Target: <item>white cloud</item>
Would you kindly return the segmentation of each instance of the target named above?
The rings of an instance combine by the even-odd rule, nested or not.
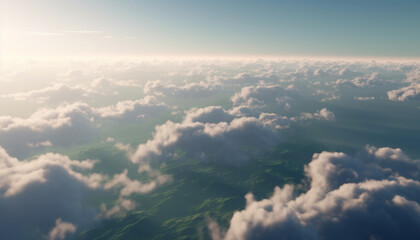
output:
[[[40,89],[2,95],[3,98],[10,98],[17,101],[27,101],[39,103],[58,104],[65,102],[71,102],[69,103],[85,100],[93,100],[99,96],[118,95],[119,93],[116,89],[120,90],[124,87],[127,88],[140,87],[140,84],[133,80],[117,80],[110,78],[100,77],[94,78],[92,73],[86,73],[86,71],[73,70],[58,76],[64,82],[58,82],[46,87]]]
[[[49,240],[61,240],[66,238],[66,235],[74,233],[76,230],[76,226],[71,223],[65,222],[62,221],[60,217],[59,219],[57,219],[55,223],[56,223],[55,227],[50,231],[49,236]]]
[[[75,232],[77,224],[79,230],[90,226],[99,219],[108,218],[116,214],[122,214],[126,211],[134,209],[136,203],[126,198],[133,194],[143,194],[151,192],[157,187],[172,180],[170,176],[162,174],[157,170],[143,166],[142,171],[148,174],[149,180],[145,182],[129,179],[127,170],[110,177],[97,173],[81,174],[89,170],[93,170],[98,160],[73,160],[66,156],[50,153],[44,154],[28,161],[21,161],[8,155],[6,151],[0,147],[0,223],[0,239],[43,239],[48,232],[50,239],[63,239],[67,234]],[[86,204],[87,195],[104,190],[119,190],[119,199],[109,210],[103,205],[100,212],[94,207]],[[56,219],[64,219],[74,224],[67,223]]]
[[[343,153],[331,152],[323,152],[319,154],[314,154],[312,162],[305,166],[305,172],[309,185],[309,190],[299,195],[294,195],[294,185],[286,185],[282,188],[276,187],[272,197],[257,201],[251,193],[246,195],[247,204],[244,210],[235,212],[231,220],[229,229],[224,233],[219,233],[219,238],[230,239],[339,239],[347,238],[352,239],[412,239],[420,236],[420,232],[416,227],[420,221],[420,197],[417,193],[420,189],[420,179],[418,173],[420,169],[420,160],[412,160],[399,149],[366,147],[366,151],[355,157],[351,157]]]
[[[334,120],[334,114],[325,108],[315,113],[303,113],[300,117],[290,118],[272,113],[262,113],[259,109],[267,104],[284,105],[285,109],[290,107],[289,102],[300,97],[292,84],[285,89],[279,85],[267,85],[261,82],[256,86],[245,87],[231,98],[234,106],[231,110],[226,110],[219,106],[211,106],[203,108],[194,108],[187,112],[182,122],[176,123],[169,121],[162,125],[156,127],[156,132],[151,140],[139,145],[132,158],[134,162],[146,162],[152,159],[163,159],[176,157],[176,150],[182,149],[188,157],[204,160],[218,160],[232,164],[239,164],[245,162],[252,156],[272,147],[280,141],[281,136],[275,131],[289,126],[290,121],[300,121],[312,119],[321,120]],[[159,88],[164,86],[158,81]]]
[[[73,168],[88,169],[92,169],[96,161],[90,160],[80,161],[72,160],[65,156],[50,153],[42,155],[35,159],[28,162],[21,162],[16,159],[9,156],[3,148],[0,148],[0,154],[2,162],[0,173],[1,178],[0,185],[0,189],[4,197],[10,197],[18,194],[25,190],[26,187],[36,182],[43,183],[47,181],[47,176],[52,168],[59,167],[66,171],[66,174],[92,188],[97,188],[102,178],[98,175],[95,174],[87,177],[77,172],[73,171]]]
[[[48,232],[56,239],[62,235],[71,232],[69,226],[62,222],[54,227],[55,220],[61,218],[77,224],[83,229],[90,225],[94,220],[97,211],[84,203],[88,193],[100,188],[103,177],[98,174],[82,175],[78,170],[92,169],[97,161],[91,160],[78,161],[72,160],[65,156],[51,153],[45,154],[29,161],[21,161],[8,155],[4,149],[0,147],[0,222],[0,239],[43,239]]]
[[[354,97],[355,100],[364,101],[374,100],[376,98],[374,97]]]
[[[203,160],[219,160],[226,163],[235,164],[239,164],[245,162],[252,156],[272,147],[281,140],[281,136],[276,130],[289,126],[290,121],[301,121],[311,119],[332,121],[335,117],[333,113],[324,108],[314,114],[304,113],[299,117],[291,118],[290,120],[286,117],[270,113],[262,113],[242,105],[228,111],[219,106],[211,106],[203,108],[194,108],[187,112],[182,122],[176,123],[169,121],[162,125],[156,126],[156,131],[152,139],[143,144],[139,145],[135,153],[131,155],[134,162],[147,162],[153,159],[163,159],[176,157],[176,150],[180,149],[185,151],[185,156]]]
[[[122,101],[118,102],[114,105],[109,106],[95,109],[95,111],[100,117],[105,118],[117,119],[136,120],[158,115],[160,113],[168,109],[167,105],[159,102],[157,100],[154,96],[147,96],[142,99]]]
[[[281,138],[274,130],[278,122],[275,121],[276,116],[262,114],[258,117],[253,117],[239,116],[232,114],[220,107],[212,106],[204,108],[189,111],[181,123],[176,123],[169,121],[162,125],[156,127],[156,132],[153,138],[145,143],[139,145],[133,157],[134,162],[146,162],[153,158],[161,158],[174,157],[175,150],[180,149],[185,151],[186,156],[203,160],[218,159],[224,162],[235,164],[239,164],[248,160],[250,156],[269,148],[278,143]]]
[[[184,118],[186,122],[195,122],[210,123],[231,122],[236,116],[230,112],[225,110],[225,109],[220,106],[207,106],[209,107],[201,108],[193,108],[186,112],[187,113]]]
[[[291,120],[296,121],[302,121],[315,119],[316,120],[335,121],[335,114],[327,109],[326,108],[322,108],[322,109],[314,113],[301,113],[299,117],[292,117]]]
[[[151,169],[149,172],[154,179],[146,183],[141,182],[136,180],[131,180],[127,175],[128,172],[126,168],[121,174],[117,174],[113,176],[113,178],[104,185],[104,189],[109,189],[118,187],[122,187],[120,191],[120,196],[125,197],[130,195],[134,193],[142,193],[140,194],[148,193],[155,189],[158,186],[171,181],[171,177],[152,172]]]
[[[59,32],[65,33],[80,34],[98,34],[102,32],[95,30],[63,30]]]
[[[113,91],[113,88],[118,87],[140,87],[141,85],[134,80],[117,80],[109,78],[101,77],[100,77],[93,80],[90,86],[93,90],[99,91],[103,94],[110,93],[115,93],[115,91]]]
[[[122,101],[118,102],[114,105],[98,108],[91,107],[87,104],[83,103],[64,104],[54,108],[44,108],[40,109],[27,118],[16,118],[8,116],[0,116],[0,146],[2,146],[13,156],[20,157],[24,157],[36,148],[52,146],[67,146],[85,143],[94,138],[100,126],[95,120],[102,119],[111,119],[115,121],[134,121],[156,116],[160,113],[169,108],[164,104],[159,102],[153,97],[147,96],[143,99]]]
[[[100,218],[107,219],[114,217],[121,217],[125,216],[126,212],[134,209],[135,207],[135,202],[131,200],[123,198],[119,198],[121,199],[118,199],[117,203],[112,206],[111,208],[106,208],[108,207],[104,204],[101,205],[101,213],[99,216]]]
[[[4,147],[11,155],[19,157],[25,157],[27,153],[33,151],[33,147],[44,147],[48,145],[67,146],[73,144],[79,144],[89,141],[93,137],[97,127],[94,121],[92,109],[86,104],[80,103],[69,104],[61,105],[55,109],[47,108],[40,109],[27,118],[15,118],[8,116],[0,116],[0,145]],[[49,143],[47,144],[39,144],[41,143]]]
[[[406,87],[402,87],[402,88],[389,91],[387,93],[389,99],[395,101],[402,101],[415,100],[420,98],[420,83],[413,83]]]
[[[288,104],[295,99],[300,97],[293,85],[291,85],[286,88],[284,88],[279,85],[266,85],[263,83],[258,84],[260,85],[254,86],[244,87],[241,91],[235,94],[231,99],[235,107],[236,106],[245,106],[251,108],[259,108],[263,107],[267,104],[278,104],[283,105]]]
[[[406,74],[406,82],[412,83],[419,82],[420,82],[420,67],[416,67]]]
[[[381,80],[378,77],[378,73],[376,72],[372,72],[374,73],[367,74],[363,76],[359,77],[357,77],[351,80],[351,83],[355,84],[353,85],[359,87],[364,87],[371,86],[375,83]]]
[[[201,82],[196,82],[188,83],[184,85],[180,86],[175,85],[171,83],[165,83],[159,80],[149,81],[145,84],[144,91],[145,94],[151,94],[168,96],[189,97],[206,97],[214,94],[222,89],[222,87],[219,83],[207,82],[199,81]]]
[[[393,90],[387,92],[388,98],[389,99],[395,101],[401,101],[416,100],[420,99],[420,68],[415,66],[412,70],[407,73],[406,74],[406,78],[405,82],[411,83],[408,86]]]
[[[55,85],[48,87],[42,89],[25,92],[16,93],[3,95],[2,97],[9,98],[20,101],[34,101],[38,103],[46,103],[44,102],[53,103],[61,103],[67,101],[73,102],[78,101],[87,97],[91,94],[96,94],[97,92],[81,85],[73,86],[66,84],[60,83],[55,84]]]

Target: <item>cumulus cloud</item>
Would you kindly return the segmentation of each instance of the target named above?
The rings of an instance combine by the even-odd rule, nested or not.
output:
[[[100,117],[105,118],[118,119],[133,120],[137,120],[152,116],[156,116],[161,112],[168,109],[167,105],[163,103],[158,102],[156,98],[152,96],[147,96],[142,99],[134,100],[129,100],[117,102],[115,105],[107,106],[108,107],[97,108],[95,111]]]
[[[144,94],[151,94],[168,96],[189,97],[206,97],[212,95],[218,91],[222,90],[222,86],[218,83],[210,82],[202,82],[204,81],[188,83],[184,85],[180,86],[175,85],[170,83],[164,83],[158,79],[154,81],[148,81],[144,88]]]
[[[124,217],[128,210],[129,211],[134,209],[136,204],[135,203],[135,202],[129,199],[123,198],[119,198],[116,204],[115,204],[110,208],[107,207],[106,204],[101,204],[100,210],[101,210],[99,217],[105,219],[109,219],[115,217]]]
[[[156,159],[170,157],[174,157],[177,149],[181,149],[185,151],[186,156],[203,160],[216,159],[233,164],[239,164],[248,160],[250,156],[270,147],[279,142],[281,138],[274,130],[275,116],[269,116],[262,114],[258,117],[252,117],[238,116],[231,113],[218,106],[212,106],[201,109],[197,109],[189,111],[181,123],[176,123],[169,121],[162,125],[156,126],[156,132],[153,138],[145,143],[139,145],[135,153],[132,158],[134,162],[146,162],[153,158]]]
[[[50,231],[49,236],[49,240],[57,240],[57,239],[61,240],[66,238],[66,235],[74,233],[76,230],[76,226],[70,223],[66,222],[63,222],[60,217],[59,219],[56,220],[56,224],[54,228]]]
[[[73,144],[79,144],[89,141],[93,137],[97,127],[94,121],[92,109],[87,104],[79,103],[61,105],[56,108],[44,108],[37,111],[27,118],[16,118],[8,116],[0,116],[0,145],[4,147],[11,155],[19,157],[24,157],[27,153],[32,151],[34,147],[43,147],[51,145],[66,146]]]
[[[148,162],[154,159],[163,161],[167,158],[171,158],[176,157],[176,152],[180,149],[185,152],[185,156],[202,160],[219,160],[226,163],[233,164],[240,164],[249,160],[249,158],[269,149],[280,142],[282,137],[277,130],[288,127],[291,121],[303,121],[311,119],[331,121],[335,119],[335,115],[325,108],[315,113],[304,113],[298,117],[290,118],[272,113],[264,113],[255,111],[247,107],[235,107],[230,110],[226,110],[220,106],[211,106],[203,108],[194,108],[187,112],[182,122],[176,123],[168,120],[165,124],[156,126],[156,131],[152,139],[143,144],[140,144],[134,154],[129,154],[134,162]]]
[[[75,86],[71,86],[63,83],[59,83],[52,86],[37,90],[32,90],[32,91],[9,94],[3,95],[3,97],[10,98],[21,101],[34,101],[38,103],[43,103],[47,102],[52,103],[60,103],[66,101],[72,102],[77,101],[81,101],[79,100],[85,98],[91,94],[96,93],[95,91],[83,86],[79,85]]]
[[[388,98],[389,99],[395,101],[401,101],[416,100],[420,99],[420,67],[416,67],[410,71],[406,74],[406,78],[405,82],[409,83],[409,85],[401,88],[392,90],[387,92]]]
[[[140,166],[138,173],[146,172],[148,175],[150,181],[142,182],[137,180],[133,180],[128,177],[128,170],[126,169],[120,174],[116,174],[108,181],[104,185],[104,190],[115,189],[120,189],[119,198],[115,204],[109,208],[103,203],[100,208],[101,212],[99,216],[101,218],[121,217],[125,215],[127,211],[133,210],[137,204],[135,202],[127,198],[128,197],[133,194],[144,194],[148,193],[152,191],[159,186],[166,183],[172,181],[172,177],[168,175],[161,174],[158,170],[153,170],[148,164],[144,164]]]
[[[200,108],[194,108],[186,112],[187,113],[185,117],[184,118],[186,122],[194,122],[211,123],[230,122],[236,117],[232,112],[226,111],[223,107],[219,106],[208,106],[210,107]]]
[[[280,72],[275,70],[275,66],[271,65],[263,67],[258,67],[255,69],[256,66],[250,66],[250,68],[246,69],[247,71],[236,73],[233,77],[226,74],[215,77],[214,80],[220,81],[226,84],[240,85],[245,84],[255,84],[261,81],[273,83],[280,81]]]
[[[8,155],[4,149],[0,147],[0,222],[0,239],[42,239],[50,231],[50,238],[56,239],[74,231],[64,222],[54,222],[60,218],[77,224],[83,229],[92,223],[96,214],[95,208],[87,206],[84,202],[88,193],[100,187],[100,183],[104,178],[98,174],[84,175],[77,171],[92,169],[97,161],[91,160],[78,161],[72,160],[65,156],[51,153],[42,155],[30,161],[21,161]]]
[[[13,156],[20,157],[24,157],[35,148],[54,146],[67,146],[85,143],[93,139],[100,126],[96,120],[101,119],[111,119],[115,121],[134,121],[157,115],[168,108],[165,104],[159,102],[153,97],[146,96],[144,99],[122,101],[118,102],[114,105],[98,108],[91,107],[85,103],[62,104],[55,108],[43,108],[37,111],[27,118],[19,118],[7,116],[0,116],[0,145],[4,147]]]
[[[279,85],[269,85],[261,82],[257,85],[243,88],[231,98],[234,106],[230,111],[218,106],[211,106],[203,108],[194,108],[187,112],[181,124],[169,121],[162,125],[156,127],[156,132],[153,138],[145,143],[138,146],[137,151],[131,156],[134,162],[146,162],[152,159],[163,159],[169,157],[176,157],[176,150],[182,149],[188,157],[205,160],[214,159],[233,164],[239,164],[245,162],[252,156],[277,144],[282,137],[275,130],[287,127],[291,121],[300,121],[312,119],[334,121],[335,115],[325,108],[315,113],[302,113],[300,117],[290,118],[272,113],[265,113],[260,111],[265,105],[280,104],[286,108],[290,107],[289,102],[300,97],[292,84],[285,89]],[[162,88],[155,91],[164,91],[164,86],[159,82],[149,82],[149,86],[154,85],[153,89]]]
[[[91,82],[90,87],[92,90],[97,91],[104,95],[108,94],[112,94],[115,95],[119,94],[118,91],[113,90],[117,87],[123,87],[138,88],[141,86],[137,81],[133,80],[117,80],[110,78],[102,77],[98,77],[100,78],[96,78]]]
[[[247,204],[245,209],[234,213],[227,231],[213,234],[214,239],[339,239],[415,239],[420,236],[420,230],[416,227],[420,222],[420,197],[418,193],[420,189],[420,179],[418,173],[420,169],[420,160],[413,160],[403,153],[400,149],[367,147],[365,151],[352,158],[344,153],[332,152],[324,152],[313,155],[313,159],[305,168],[305,173],[309,184],[306,192],[296,196],[293,185],[286,185],[282,188],[276,187],[271,198],[256,201],[251,193],[245,196]]]
[[[267,104],[278,104],[286,106],[290,102],[300,97],[293,85],[291,85],[286,88],[284,88],[279,85],[268,85],[261,83],[255,86],[244,87],[241,91],[235,94],[231,99],[235,107],[236,106],[246,106],[250,108],[259,108],[263,107]]]
[[[406,87],[402,87],[402,88],[389,91],[387,93],[389,99],[395,101],[404,101],[420,99],[420,83],[413,83]]]
[[[162,175],[157,172],[153,173],[151,169],[148,169],[151,176],[156,178],[150,182],[144,183],[136,180],[132,180],[127,176],[128,172],[126,168],[121,174],[117,174],[109,181],[104,185],[105,189],[110,189],[118,187],[121,187],[120,196],[125,197],[130,195],[134,193],[148,193],[155,189],[159,185],[163,184],[170,181],[172,179],[166,175]]]
[[[59,82],[47,87],[35,90],[28,91],[9,94],[3,94],[2,97],[6,98],[10,98],[17,101],[29,101],[39,103],[59,104],[65,102],[75,102],[83,100],[90,100],[101,95],[115,95],[120,94],[115,89],[118,87],[141,87],[135,80],[115,80],[111,78],[100,77],[92,80],[90,84],[74,84]]]
[[[46,175],[50,172],[49,168],[59,167],[64,169],[68,175],[79,181],[84,183],[88,186],[94,188],[98,187],[101,179],[100,175],[93,175],[89,177],[85,177],[85,176],[72,170],[73,167],[84,169],[92,169],[96,161],[88,160],[82,161],[72,160],[65,156],[50,153],[42,155],[36,159],[29,162],[21,162],[16,159],[11,157],[1,148],[2,163],[1,180],[0,185],[1,193],[6,197],[10,197],[20,193],[29,185],[35,182],[42,183],[46,181]]]
[[[420,82],[420,68],[418,67],[416,67],[406,74],[406,82],[412,83],[419,82]]]
[[[353,86],[362,87],[371,86],[376,82],[380,81],[379,77],[378,79],[378,73],[376,72],[372,72],[374,73],[367,74],[363,76],[359,77],[357,77],[351,80],[351,84],[352,83],[355,85]]]
[[[16,158],[10,156],[4,149],[0,147],[0,222],[0,239],[43,239],[49,231],[49,239],[64,239],[67,235],[75,232],[77,224],[79,230],[90,226],[99,219],[123,214],[127,211],[135,208],[136,202],[126,199],[133,194],[142,194],[149,193],[157,187],[172,180],[170,176],[161,174],[158,170],[154,170],[143,166],[142,171],[148,174],[149,180],[145,182],[129,179],[127,170],[111,177],[93,172],[88,174],[83,172],[92,171],[98,160],[73,160],[66,156],[50,153],[44,154],[28,161],[20,161]],[[110,191],[119,190],[119,199],[107,210],[104,203],[99,210],[86,204],[87,196],[99,191]],[[66,222],[60,220],[65,218]]]
[[[362,76],[357,76],[350,80],[348,79],[343,79],[341,78],[333,81],[327,82],[324,84],[327,86],[331,86],[335,88],[336,89],[341,86],[353,86],[362,88],[367,87],[373,86],[377,83],[383,81],[382,79],[378,77],[378,72],[371,72],[373,73],[368,73]]]

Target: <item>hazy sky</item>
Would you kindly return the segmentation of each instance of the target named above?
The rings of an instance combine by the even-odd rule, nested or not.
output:
[[[209,0],[205,1],[193,0],[154,1],[114,0],[69,1],[65,0],[15,0],[0,2],[1,26],[1,55],[6,56],[40,56],[101,55],[119,56],[136,55],[294,55],[303,56],[385,56],[420,57],[420,1],[414,0],[361,1],[313,0],[294,1],[290,0],[265,1],[235,0]]]

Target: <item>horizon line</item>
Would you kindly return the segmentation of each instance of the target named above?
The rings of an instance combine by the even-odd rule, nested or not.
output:
[[[162,54],[138,55],[112,55],[114,54],[102,55],[98,54],[94,55],[87,55],[79,54],[77,55],[64,55],[60,56],[54,55],[39,55],[25,56],[21,55],[7,56],[0,56],[0,61],[5,62],[13,61],[48,60],[78,60],[82,61],[103,60],[148,60],[146,59],[155,60],[209,60],[259,60],[257,59],[266,60],[321,60],[328,61],[326,60],[352,61],[356,60],[369,61],[420,61],[420,56],[416,57],[410,56],[354,56],[308,55],[262,55],[236,54],[238,55],[228,54],[224,55],[220,54],[187,54],[183,55],[179,54],[166,55]]]

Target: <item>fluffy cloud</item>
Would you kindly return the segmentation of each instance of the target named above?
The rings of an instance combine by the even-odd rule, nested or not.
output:
[[[89,100],[101,95],[115,95],[119,93],[114,89],[117,87],[139,87],[139,84],[132,80],[118,80],[120,81],[108,78],[100,77],[95,79],[89,84],[73,84],[60,82],[44,88],[23,92],[1,95],[5,98],[10,98],[17,101],[31,101],[39,103],[59,104],[65,102],[75,102],[83,100]]]
[[[128,177],[128,170],[126,169],[120,174],[116,174],[108,181],[103,186],[105,190],[115,189],[119,189],[119,198],[114,205],[109,208],[103,203],[100,208],[101,212],[99,217],[108,219],[109,218],[118,216],[120,217],[125,215],[127,211],[133,210],[137,204],[135,202],[127,198],[128,197],[133,194],[144,194],[148,193],[152,191],[157,187],[168,182],[172,181],[172,177],[168,175],[163,175],[158,171],[153,169],[147,164],[143,164],[139,169],[138,173],[147,172],[150,181],[145,182],[141,182],[137,180],[133,180]]]
[[[10,156],[4,149],[0,147],[0,222],[0,239],[44,239],[49,231],[48,239],[63,239],[69,234],[73,233],[77,230],[81,230],[92,225],[98,219],[111,217],[115,215],[123,215],[126,211],[134,209],[136,203],[126,198],[133,194],[143,194],[151,192],[157,187],[172,180],[170,176],[162,175],[159,171],[143,166],[142,171],[148,173],[149,179],[146,183],[131,179],[127,176],[128,170],[110,177],[98,173],[82,174],[82,172],[93,171],[97,160],[73,160],[66,156],[58,154],[48,153],[27,161],[20,161],[16,158]],[[87,196],[96,192],[105,191],[119,190],[119,198],[109,210],[103,203],[100,210],[86,204]]]
[[[151,94],[168,96],[189,97],[204,97],[209,96],[222,89],[220,84],[217,83],[205,82],[202,81],[189,83],[181,86],[177,86],[173,84],[164,83],[158,79],[154,81],[148,81],[145,86],[144,91],[145,94]]]
[[[372,72],[374,73],[369,73],[362,76],[358,76],[352,79],[353,80],[344,79],[340,79],[325,83],[326,86],[331,86],[335,88],[337,88],[340,86],[349,86],[362,87],[360,88],[372,86],[376,83],[382,81],[378,76],[378,72]]]
[[[152,177],[156,177],[152,181],[145,183],[135,180],[131,180],[127,175],[128,172],[126,168],[121,174],[116,174],[113,178],[104,185],[104,189],[110,189],[118,187],[121,187],[120,196],[125,197],[130,195],[134,193],[142,193],[140,194],[148,193],[155,189],[158,186],[170,181],[172,179],[166,175],[162,175],[157,172],[153,172],[149,167],[148,171]]]
[[[137,150],[133,156],[133,161],[138,162],[148,161],[152,158],[160,158],[173,157],[177,149],[181,149],[185,151],[186,157],[190,157],[205,160],[216,159],[233,164],[239,164],[248,160],[250,156],[270,147],[277,143],[280,139],[279,135],[274,131],[275,116],[267,116],[267,114],[262,114],[258,117],[251,117],[239,116],[232,114],[220,107],[212,106],[201,109],[196,109],[189,112],[181,123],[176,123],[169,121],[162,125],[156,127],[156,132],[152,140],[138,146]]]
[[[80,85],[76,86],[71,86],[63,83],[59,83],[52,86],[37,90],[32,90],[32,91],[3,95],[3,97],[10,98],[21,101],[34,101],[39,103],[43,103],[47,102],[52,103],[60,103],[66,101],[74,102],[75,101],[79,101],[84,98],[91,94],[96,93],[95,91],[88,88]]]
[[[185,122],[195,122],[210,123],[231,122],[236,116],[231,112],[227,111],[223,108],[220,106],[208,106],[210,107],[200,108],[194,108],[187,112],[186,116],[183,118],[185,118]]]
[[[118,102],[114,105],[109,106],[96,109],[95,111],[100,117],[105,118],[118,119],[133,120],[137,120],[152,116],[156,116],[159,113],[168,109],[168,108],[165,104],[158,102],[156,98],[152,96],[146,96],[145,98],[137,100],[130,100],[122,101]]]
[[[420,98],[420,83],[413,83],[406,87],[403,87],[399,89],[392,90],[387,92],[388,97],[390,100],[399,101],[415,100]]]
[[[70,223],[66,222],[63,222],[60,217],[59,219],[56,220],[56,224],[54,228],[50,231],[49,236],[49,240],[54,240],[59,239],[61,240],[66,238],[66,235],[74,233],[76,230],[76,226]]]
[[[100,89],[103,91],[108,91],[113,87],[117,86],[132,87],[140,87],[140,86],[136,81],[132,80],[120,80],[118,81],[113,79],[101,77],[99,78],[97,78],[92,81],[91,86],[94,89]]]
[[[400,149],[367,147],[365,151],[361,153],[356,157],[351,157],[343,153],[333,152],[323,152],[319,154],[314,154],[312,162],[305,167],[305,172],[309,185],[309,190],[297,196],[294,195],[294,186],[286,185],[282,188],[276,187],[273,196],[268,199],[257,201],[251,193],[246,195],[247,204],[244,210],[236,212],[231,219],[230,226],[226,233],[213,233],[213,239],[351,239],[415,239],[420,236],[420,232],[417,227],[420,223],[420,178],[418,174],[420,167],[420,160],[414,160],[405,155]]]
[[[311,119],[333,121],[335,118],[334,114],[325,108],[315,113],[304,113],[299,117],[290,118],[272,113],[262,113],[244,106],[232,108],[228,111],[219,106],[211,106],[203,108],[194,108],[187,112],[182,122],[176,123],[168,120],[165,124],[156,126],[156,131],[152,139],[143,144],[140,144],[134,154],[129,154],[134,162],[148,162],[153,159],[156,160],[176,157],[177,150],[186,151],[184,156],[204,160],[219,160],[226,163],[235,164],[240,164],[247,161],[251,157],[276,145],[282,138],[276,129],[288,128],[290,121],[305,121]],[[121,149],[123,146],[118,145]]]
[[[62,236],[73,231],[66,223],[60,221],[55,225],[55,221],[60,218],[70,222],[75,223],[83,229],[92,223],[97,211],[92,207],[86,206],[84,202],[88,193],[100,187],[103,177],[98,174],[83,175],[76,170],[92,169],[97,161],[90,160],[79,161],[57,154],[46,154],[30,161],[21,161],[8,155],[4,149],[0,148],[0,222],[0,239],[42,239],[50,231],[50,239],[58,239]]]
[[[279,104],[283,105],[287,107],[289,103],[299,97],[299,95],[292,84],[288,88],[284,88],[279,85],[272,85],[258,84],[260,85],[246,87],[242,88],[242,90],[234,95],[231,99],[235,107],[236,106],[246,106],[250,108],[258,108],[263,107],[267,104]]]
[[[155,116],[161,112],[167,109],[166,105],[157,101],[154,97],[145,96],[145,98],[133,101],[130,100],[118,102],[114,105],[100,108],[94,108],[84,103],[63,104],[55,108],[44,108],[37,111],[27,118],[16,118],[8,116],[0,116],[0,145],[7,149],[8,153],[19,158],[24,157],[35,148],[53,146],[66,146],[85,143],[93,138],[99,127],[95,120],[102,119],[111,119],[117,121],[133,121]]]
[[[397,101],[402,101],[415,100],[420,99],[420,68],[418,67],[413,69],[410,72],[406,73],[406,82],[410,83],[408,86],[393,90],[387,92],[388,97],[390,100]]]
[[[406,82],[412,83],[416,82],[420,82],[420,67],[416,67],[406,74]]]
[[[354,78],[354,79],[350,81],[355,85],[353,86],[362,87],[371,86],[376,82],[380,81],[379,77],[378,79],[378,73],[376,72],[372,72],[374,73],[367,74],[363,76]]]
[[[61,105],[54,109],[45,108],[37,111],[27,118],[15,118],[7,116],[0,117],[0,145],[4,147],[12,156],[23,157],[35,147],[39,147],[51,145],[67,146],[71,144],[79,144],[89,141],[93,137],[97,127],[94,122],[92,109],[86,104],[80,103]]]

